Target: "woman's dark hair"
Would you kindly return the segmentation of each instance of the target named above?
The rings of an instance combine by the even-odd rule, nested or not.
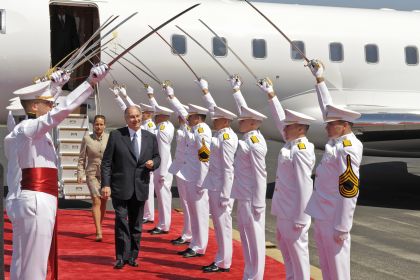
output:
[[[105,116],[101,115],[95,115],[93,122],[94,122],[98,119],[103,119],[104,121],[104,123],[106,123],[106,119]]]

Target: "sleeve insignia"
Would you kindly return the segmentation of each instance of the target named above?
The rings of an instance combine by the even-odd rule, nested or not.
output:
[[[304,143],[301,142],[297,144],[297,145],[299,149],[299,150],[303,150],[307,148],[306,147]]]
[[[250,137],[250,141],[251,140],[253,144],[255,144],[260,142],[257,136],[254,135]]]
[[[165,125],[164,124],[160,125],[160,129],[159,127],[160,131],[163,131],[165,129]]]
[[[201,133],[199,134],[204,133],[204,129],[201,127],[198,128],[198,133]]]
[[[210,157],[210,151],[208,147],[207,148],[205,140],[206,139],[202,138],[202,145],[200,149],[198,151],[198,157],[201,162],[208,162]]]
[[[151,122],[149,122],[148,125],[149,128],[152,128],[153,127],[153,123]]]
[[[224,133],[223,136],[223,140],[229,140],[230,138],[229,134],[228,133]]]
[[[352,144],[350,140],[346,139],[344,140],[343,141],[343,147],[347,147],[352,146]]]
[[[347,167],[344,173],[339,176],[339,191],[342,196],[346,198],[352,198],[356,196],[358,194],[359,190],[359,186],[360,182],[359,179],[354,172],[351,165],[351,156],[347,154]]]

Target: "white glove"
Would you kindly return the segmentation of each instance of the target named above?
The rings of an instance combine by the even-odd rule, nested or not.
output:
[[[205,189],[201,187],[197,188],[197,194],[199,195],[203,195],[205,191]]]
[[[115,97],[118,97],[119,95],[119,91],[118,86],[113,87],[115,88],[109,88],[110,91],[114,93]]]
[[[91,68],[90,73],[88,80],[88,82],[92,85],[94,85],[101,81],[107,74],[109,68],[107,64],[100,64]]]
[[[334,240],[339,244],[343,243],[347,238],[348,240],[348,232],[344,232],[336,230],[334,232]]]
[[[55,87],[61,87],[69,81],[70,77],[71,76],[67,73],[61,70],[60,70],[53,72],[51,75],[51,80],[53,83]]]
[[[174,94],[174,89],[172,87],[168,86],[164,86],[164,88],[163,88],[166,93],[168,96],[169,97],[173,96]]]
[[[226,207],[229,206],[230,202],[230,200],[231,199],[227,198],[220,197],[219,203],[220,207],[224,208],[228,208]]]
[[[198,79],[200,80],[194,80],[195,83],[199,85],[202,90],[208,90],[208,82],[202,78]]]
[[[308,66],[310,69],[315,78],[319,78],[323,77],[324,73],[324,66],[322,62],[323,61],[318,60],[314,59],[316,60],[311,60],[308,64]]]
[[[239,90],[241,85],[242,85],[242,81],[240,79],[239,75],[232,75],[232,77],[227,81],[230,81],[231,85],[234,90]]]
[[[123,86],[119,86],[118,89],[119,93],[125,98],[127,98],[128,95],[127,94],[126,88]]]
[[[270,79],[268,78],[263,78],[265,79],[261,79],[257,84],[258,86],[262,91],[263,92],[269,94],[274,92],[273,85]]]
[[[148,95],[149,94],[154,94],[154,90],[149,84],[146,89]]]
[[[254,216],[255,216],[258,220],[263,212],[264,212],[265,208],[266,207],[252,206],[252,211]]]
[[[294,229],[297,231],[301,230],[302,229],[305,227],[305,224],[295,223],[294,225]]]

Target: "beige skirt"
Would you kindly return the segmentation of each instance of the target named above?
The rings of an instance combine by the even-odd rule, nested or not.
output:
[[[101,190],[101,180],[100,176],[91,175],[87,175],[86,178],[87,183],[90,193],[92,197],[100,197],[101,195],[100,188]]]

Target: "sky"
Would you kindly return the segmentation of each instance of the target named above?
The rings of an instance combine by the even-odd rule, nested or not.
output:
[[[330,6],[343,7],[366,8],[378,9],[381,8],[389,8],[399,10],[409,10],[407,11],[416,10],[420,10],[420,0],[255,0],[253,1],[266,2],[272,2],[292,4],[313,5]]]

